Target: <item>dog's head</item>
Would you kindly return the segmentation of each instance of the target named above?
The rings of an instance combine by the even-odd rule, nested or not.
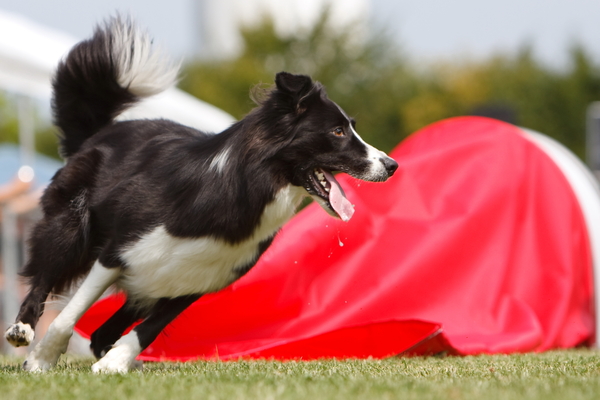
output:
[[[355,122],[335,103],[328,98],[322,85],[312,81],[310,77],[282,72],[276,75],[276,87],[262,105],[263,118],[271,123],[270,134],[277,137],[276,143],[273,147],[273,159],[280,161],[280,168],[284,169],[288,180],[294,185],[302,187],[329,213],[346,221],[350,219],[354,211],[351,203],[347,200],[341,187],[334,177],[333,172],[340,171],[362,180],[376,182],[385,181],[394,173],[398,165],[392,158],[363,141],[356,131]]]

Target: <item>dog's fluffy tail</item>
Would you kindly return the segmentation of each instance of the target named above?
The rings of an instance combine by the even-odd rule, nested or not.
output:
[[[166,62],[159,52],[151,49],[151,39],[143,32],[137,28],[130,18],[125,19],[117,15],[96,28],[93,37],[76,45],[59,65],[53,80],[53,99],[52,104],[55,124],[61,129],[61,144],[63,156],[68,157],[78,151],[84,141],[113,121],[116,116],[142,98],[154,95],[163,91],[175,83],[179,66]]]

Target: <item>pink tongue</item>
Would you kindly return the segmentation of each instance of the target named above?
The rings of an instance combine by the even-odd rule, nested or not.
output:
[[[346,197],[341,187],[337,181],[332,174],[326,171],[323,171],[324,176],[330,185],[329,200],[332,207],[342,220],[346,222],[350,220],[353,215],[354,211],[354,207]]]

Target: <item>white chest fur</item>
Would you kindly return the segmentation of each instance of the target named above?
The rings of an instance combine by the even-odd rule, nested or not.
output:
[[[130,298],[143,301],[165,297],[174,297],[192,294],[214,292],[230,284],[237,276],[233,268],[246,265],[254,260],[258,253],[258,246],[260,242],[272,236],[293,214],[301,199],[306,193],[303,189],[293,186],[287,186],[278,193],[274,201],[266,206],[259,225],[250,238],[238,244],[233,245],[222,240],[210,237],[192,238],[179,238],[171,236],[162,224],[142,237],[121,254],[121,258],[126,262],[126,267],[118,285],[129,294]]]

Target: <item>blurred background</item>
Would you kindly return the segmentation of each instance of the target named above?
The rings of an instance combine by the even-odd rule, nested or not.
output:
[[[173,0],[166,2],[135,0],[26,0],[20,1],[0,0],[0,10],[16,14],[78,40],[90,35],[95,24],[116,10],[133,15],[173,57],[183,59],[182,89],[240,118],[253,107],[248,95],[250,88],[259,82],[272,83],[274,73],[281,70],[309,74],[326,85],[330,96],[358,120],[360,134],[374,144],[388,151],[409,134],[431,122],[455,115],[492,114],[554,137],[583,158],[585,151],[585,115],[587,106],[600,97],[600,2],[589,0],[507,0],[502,2],[467,0],[448,2],[437,0],[284,0]],[[17,141],[16,105],[11,93],[0,92],[0,142]],[[39,109],[36,125],[36,146],[40,152],[56,158],[56,144],[46,109]]]
[[[412,132],[440,119],[462,115],[481,115],[493,117],[544,133],[560,141],[582,159],[594,162],[586,154],[586,113],[600,116],[600,109],[592,104],[600,99],[600,2],[593,0],[505,0],[501,2],[474,0],[203,0],[150,1],[146,0],[0,0],[0,189],[3,280],[14,283],[15,272],[6,266],[21,265],[25,256],[24,234],[37,216],[37,197],[61,162],[57,149],[56,132],[51,124],[49,79],[55,62],[76,42],[91,35],[94,25],[115,12],[130,13],[174,59],[182,59],[180,89],[238,119],[251,110],[250,89],[257,84],[271,85],[275,73],[282,70],[310,75],[325,85],[330,96],[358,121],[358,130],[367,141],[388,152]],[[3,319],[12,320],[16,305],[9,300],[3,301]],[[0,283],[5,299],[13,298],[23,289]],[[215,127],[231,121],[223,114]],[[183,103],[172,102],[174,109]]]

